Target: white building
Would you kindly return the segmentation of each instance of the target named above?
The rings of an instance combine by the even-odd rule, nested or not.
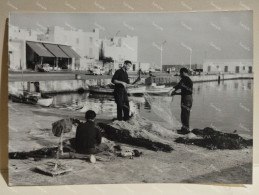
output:
[[[38,36],[38,40],[43,41],[51,42],[59,44],[71,45],[73,50],[75,50],[80,56],[79,62],[76,62],[81,65],[77,69],[83,70],[87,70],[96,63],[94,62],[98,60],[99,60],[99,50],[100,44],[99,33],[99,29],[95,29],[91,32],[86,32],[80,29],[76,30],[72,30],[66,29],[62,27],[56,26],[52,26],[54,27],[49,27],[46,33],[46,34]]]
[[[25,42],[26,40],[33,41],[37,41],[37,37],[41,32],[36,31],[31,29],[30,30],[26,29],[22,29],[16,26],[10,25],[9,28],[9,36],[8,41],[9,39],[8,46],[9,64],[9,68],[13,70],[19,70],[26,69],[26,55]]]
[[[118,69],[123,63],[126,60],[131,60],[133,65],[131,69],[132,71],[136,71],[139,69],[138,60],[138,37],[136,36],[130,37],[132,36],[126,36],[124,37],[116,37],[109,39],[103,39],[100,48],[101,51],[105,57],[111,57],[114,61],[114,69]]]
[[[139,69],[141,69],[143,71],[149,71],[151,68],[151,64],[149,63],[140,62],[139,65]]]
[[[58,44],[52,42],[40,41],[37,40],[38,37],[41,36],[40,32],[33,30],[22,29],[18,27],[14,26],[10,26],[9,33],[9,42],[8,46],[9,62],[9,69],[14,70],[21,70],[30,69],[35,70],[36,65],[46,63],[50,64],[54,69],[54,66],[63,68],[67,65],[67,68],[74,68],[75,63],[75,59],[79,59],[80,57],[71,47],[70,45],[65,45],[64,43]]]
[[[55,50],[59,50],[59,54],[63,53],[65,51],[60,51],[60,45],[67,46],[71,46],[71,49],[75,51],[77,56],[71,65],[72,69],[85,70],[92,69],[93,66],[101,66],[99,59],[100,55],[103,55],[103,57],[111,57],[114,61],[113,65],[113,69],[117,70],[122,65],[125,60],[131,60],[133,65],[131,69],[133,71],[138,71],[141,66],[143,66],[142,69],[146,69],[145,67],[150,65],[140,64],[138,61],[138,37],[135,36],[115,37],[111,39],[99,39],[99,29],[95,29],[91,32],[86,32],[82,30],[75,30],[67,29],[58,26],[48,27],[47,32],[45,33],[33,30],[20,29],[20,28],[15,26],[11,26],[9,36],[9,48],[10,69],[26,69],[31,66],[27,65],[26,57],[26,53],[27,49],[26,44],[27,41],[33,41],[38,42],[45,47],[49,45],[48,43],[57,45],[56,46],[52,45],[51,47],[55,47]],[[59,55],[59,57],[61,60],[67,55]],[[47,48],[48,51],[53,54],[50,50],[50,48]]]
[[[22,40],[37,41],[38,34],[39,35],[43,33],[42,32],[31,29],[30,30],[26,29],[22,29],[16,26],[10,25],[9,30],[9,39],[14,40]]]
[[[80,29],[78,30],[71,30],[65,29],[62,27],[57,26],[53,26],[48,28],[47,32],[43,35],[39,35],[38,38],[39,41],[44,41],[51,42],[59,44],[71,45],[74,50],[83,58],[95,59],[98,60],[99,58],[99,29],[95,29],[91,32],[86,32]]]
[[[211,74],[209,73],[253,73],[253,60],[251,59],[208,59],[204,61],[203,66],[203,72]]]

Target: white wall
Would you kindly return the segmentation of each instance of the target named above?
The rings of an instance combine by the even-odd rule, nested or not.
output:
[[[126,60],[129,60],[135,63],[138,61],[138,37],[134,36],[134,37],[127,36],[125,37],[114,37],[113,40],[104,39],[103,42],[103,48],[104,56],[107,57],[112,57],[113,59],[114,60],[118,62],[122,62]]]
[[[87,32],[80,30],[68,30],[58,26],[52,26],[54,27],[49,27],[49,30],[47,34],[43,36],[39,36],[38,38],[42,41],[46,41],[60,44],[71,45],[74,50],[83,58],[92,58],[96,60],[100,59],[99,58],[99,30],[94,28],[93,32]]]
[[[24,40],[37,41],[37,39],[38,35],[42,33],[43,32],[39,32],[31,29],[30,30],[24,29],[22,29],[16,26],[10,26],[9,31],[9,39],[14,40]]]
[[[139,67],[140,67],[142,71],[149,71],[151,67],[151,64],[149,63],[139,63]]]
[[[253,60],[251,59],[241,59],[223,60],[215,60],[211,59],[213,60],[208,60],[204,61],[203,66],[203,71],[206,73],[216,73],[220,72],[237,73],[237,67],[239,67],[239,73],[248,73],[249,71],[249,67],[252,67],[252,73],[253,71]],[[225,68],[226,66],[227,68],[227,69]]]
[[[8,50],[9,56],[9,68],[12,70],[21,70],[21,67],[24,71],[26,69],[25,54],[25,41],[21,40],[9,40]]]

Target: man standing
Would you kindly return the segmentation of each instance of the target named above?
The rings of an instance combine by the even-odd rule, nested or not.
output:
[[[176,131],[180,134],[186,134],[190,133],[189,124],[190,116],[190,112],[192,107],[193,97],[192,99],[193,84],[192,80],[189,77],[188,72],[189,72],[187,68],[181,68],[180,71],[180,75],[181,79],[179,83],[175,86],[173,91],[171,92],[169,92],[171,96],[176,95],[181,95],[181,118],[182,126],[181,130]],[[175,92],[180,89],[181,89],[181,92],[179,93]]]
[[[114,85],[115,83],[114,95],[115,101],[117,105],[117,120],[125,120],[125,121],[129,120],[130,117],[129,116],[130,109],[128,97],[127,92],[127,86],[130,86],[127,72],[132,64],[131,61],[127,60],[125,60],[123,65],[120,69],[116,71],[111,80]]]

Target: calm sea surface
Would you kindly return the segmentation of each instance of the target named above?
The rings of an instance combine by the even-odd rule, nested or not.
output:
[[[215,82],[195,83],[194,85],[193,104],[190,122],[192,128],[197,128],[212,127],[215,129],[226,132],[232,132],[237,129],[237,133],[243,134],[252,135],[253,121],[253,80],[230,80],[219,83]],[[180,96],[171,97],[163,96],[149,96],[148,98],[144,96],[145,97],[130,97],[132,110],[136,110],[143,116],[149,119],[157,122],[170,129],[170,123],[166,122],[172,117],[176,120],[180,121]],[[116,117],[116,105],[112,95],[95,95],[87,93],[83,94],[68,94],[56,95],[54,98],[54,106],[63,109],[69,109],[78,110],[78,112],[84,112],[89,109],[92,109],[96,111],[101,115],[105,115],[111,117]]]

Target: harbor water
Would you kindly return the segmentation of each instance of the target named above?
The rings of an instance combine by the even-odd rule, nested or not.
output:
[[[244,80],[227,80],[220,83],[216,82],[212,82],[194,83],[193,96],[193,104],[190,121],[191,128],[200,128],[211,127],[217,130],[230,133],[235,132],[246,135],[252,136],[253,120],[253,80],[242,79]],[[143,117],[161,124],[170,130],[173,127],[169,124],[176,123],[180,123],[181,103],[180,96],[169,97],[167,96],[149,96],[149,98],[144,96],[142,97],[129,97],[131,104],[131,108],[134,112],[138,112]],[[105,115],[115,119],[116,115],[116,105],[112,95],[91,94],[87,93],[81,94],[71,93],[73,94],[60,94],[54,96],[54,105],[52,106],[62,109],[72,109],[82,113],[90,109],[95,110],[100,115]],[[150,102],[150,98],[152,99],[152,103]]]

